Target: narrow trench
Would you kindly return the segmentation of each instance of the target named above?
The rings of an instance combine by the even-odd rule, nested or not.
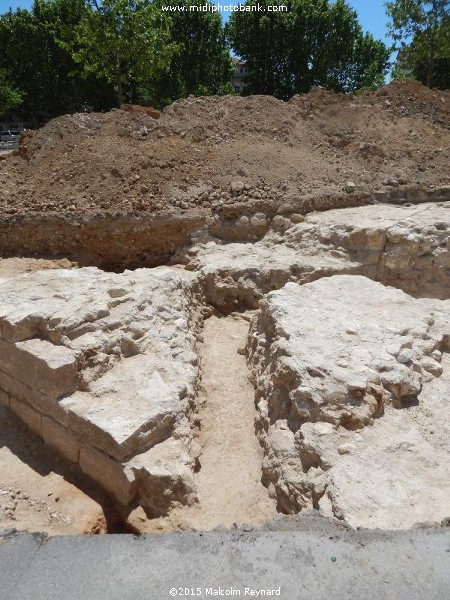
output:
[[[267,488],[261,483],[263,452],[255,433],[255,419],[256,413],[254,389],[250,381],[245,357],[242,351],[245,345],[250,324],[244,316],[229,315],[225,316],[214,315],[205,320],[201,350],[202,360],[202,391],[198,399],[198,411],[201,427],[198,440],[201,446],[200,468],[196,474],[198,490],[198,503],[190,507],[174,508],[167,516],[140,524],[133,520],[129,521],[129,525],[135,525],[142,532],[164,532],[192,528],[207,531],[221,526],[229,528],[234,525],[261,524],[277,515],[276,502],[269,497]]]
[[[204,395],[200,409],[201,425],[200,442],[202,447],[201,468],[197,476],[202,526],[208,529],[218,525],[229,527],[234,524],[261,523],[276,514],[275,503],[269,498],[267,490],[261,483],[262,450],[255,434],[254,420],[256,413],[253,387],[249,379],[245,357],[241,351],[245,345],[249,327],[248,321],[238,316],[229,315],[220,317],[213,316],[206,320],[204,326],[203,361],[203,381]]]
[[[181,506],[172,510],[167,516],[149,520],[144,518],[138,507],[137,513],[117,508],[107,494],[96,495],[96,485],[83,477],[67,477],[83,492],[98,501],[103,510],[98,527],[94,525],[89,533],[150,533],[192,528],[207,531],[219,526],[228,528],[234,525],[261,524],[277,515],[276,502],[269,497],[267,488],[261,483],[263,452],[255,433],[255,394],[243,350],[245,346],[249,329],[249,314],[244,313],[223,315],[218,312],[204,321],[203,338],[200,348],[202,367],[202,387],[198,399],[198,414],[201,425],[198,441],[202,449],[199,471],[195,474],[198,491],[198,503],[191,507]]]

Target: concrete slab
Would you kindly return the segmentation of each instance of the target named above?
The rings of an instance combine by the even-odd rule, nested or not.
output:
[[[450,532],[447,528],[398,532],[366,531],[338,532],[334,531],[248,532],[240,531],[208,534],[190,533],[135,537],[126,535],[72,537],[56,537],[43,541],[31,535],[20,535],[0,546],[0,599],[5,600],[42,600],[58,597],[67,600],[84,600],[89,597],[98,600],[158,600],[174,597],[258,597],[251,590],[280,590],[278,597],[288,600],[304,598],[310,600],[329,598],[340,600],[367,598],[374,600],[447,600],[450,587]]]

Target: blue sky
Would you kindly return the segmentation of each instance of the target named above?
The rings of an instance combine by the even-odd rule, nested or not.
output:
[[[386,29],[387,17],[385,13],[384,0],[346,0],[358,13],[359,18],[364,30],[372,33],[376,38],[386,40]],[[24,8],[28,8],[32,5],[32,0],[0,0],[0,14],[7,11],[10,7],[15,8],[19,7]],[[221,0],[221,4],[237,4],[239,0]]]

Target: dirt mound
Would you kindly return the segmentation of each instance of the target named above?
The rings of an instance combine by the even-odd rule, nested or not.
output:
[[[152,107],[147,107],[139,105],[127,104],[123,104],[120,109],[129,112],[139,112],[144,113],[153,118],[160,119],[161,113]]]
[[[376,98],[383,100],[385,104],[402,117],[421,117],[448,127],[450,120],[450,91],[443,91],[435,89],[430,89],[415,81],[408,81],[404,82],[394,82],[383,87],[374,94]]]
[[[32,213],[78,216],[93,213],[142,213],[179,212],[200,209],[208,213],[229,205],[257,203],[274,207],[298,197],[332,198],[344,193],[363,196],[378,188],[416,184],[431,187],[449,183],[448,165],[450,93],[426,89],[418,83],[389,84],[378,92],[351,97],[316,89],[306,96],[297,96],[286,103],[269,96],[238,97],[234,96],[190,98],[176,102],[164,110],[159,119],[153,110],[131,106],[103,114],[97,113],[66,115],[53,120],[40,130],[23,136],[19,151],[0,162],[0,211],[5,218]]]
[[[307,94],[294,96],[289,100],[289,104],[292,104],[305,111],[307,114],[334,104],[348,104],[351,97],[345,95],[332,92],[319,87],[313,89]]]

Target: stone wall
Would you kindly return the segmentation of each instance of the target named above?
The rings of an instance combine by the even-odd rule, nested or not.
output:
[[[200,292],[194,275],[166,268],[115,275],[103,273],[94,268],[69,271],[43,271],[0,282],[0,399],[43,440],[108,492],[123,506],[137,501],[152,515],[165,514],[174,503],[191,503],[197,500],[193,472],[195,465],[196,399],[199,377],[197,346]]]

